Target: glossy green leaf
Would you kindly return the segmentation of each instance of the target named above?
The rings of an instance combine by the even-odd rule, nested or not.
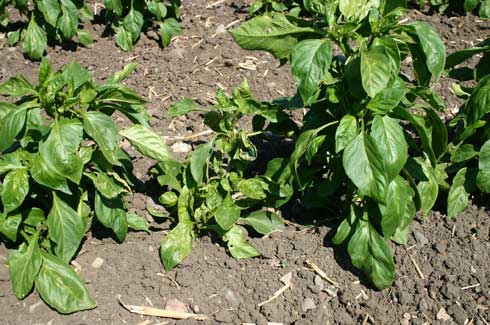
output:
[[[133,47],[133,42],[131,33],[122,27],[119,27],[116,32],[116,44],[124,51],[128,52],[132,51]]]
[[[244,179],[239,181],[237,185],[238,190],[244,195],[248,198],[256,200],[265,200],[268,196],[269,186],[263,179],[257,178],[251,178],[249,179]]]
[[[468,123],[470,126],[474,125],[487,114],[490,110],[490,75],[482,78],[474,89],[469,100],[468,101],[465,109]]]
[[[170,152],[168,150],[161,137],[153,131],[141,125],[137,124],[130,127],[120,132],[121,135],[128,139],[135,148],[144,155],[155,160],[160,161],[170,160],[171,158]]]
[[[308,39],[300,42],[293,49],[291,61],[291,67],[293,75],[298,85],[298,89],[301,95],[304,105],[309,105],[314,101],[319,90],[319,86],[325,76],[328,72],[332,59],[332,48],[329,39]]]
[[[0,95],[12,96],[19,97],[33,95],[37,95],[37,92],[34,86],[22,75],[18,75],[8,79],[0,85]]]
[[[191,223],[179,222],[179,224],[167,234],[164,237],[161,244],[160,252],[160,256],[163,263],[166,271],[170,271],[176,266],[182,262],[190,253],[192,249],[192,233],[193,227]]]
[[[19,133],[24,127],[26,120],[26,115],[27,107],[18,107],[9,111],[4,117],[0,119],[0,135],[1,133],[0,142],[0,153],[3,152],[11,146],[14,142],[16,137]]]
[[[224,230],[229,230],[239,218],[241,212],[239,207],[235,205],[230,202],[226,203],[228,204],[223,204],[218,207],[215,213],[214,217],[219,226]]]
[[[168,18],[163,21],[158,23],[159,27],[159,32],[161,39],[161,45],[164,47],[168,46],[173,38],[181,34],[182,33],[182,29],[180,24],[176,19],[172,18]]]
[[[275,213],[270,211],[259,210],[253,212],[249,214],[245,217],[241,219],[244,223],[254,228],[254,230],[263,235],[266,235],[272,232],[278,231],[282,231],[285,227],[283,219]]]
[[[77,8],[74,3],[70,0],[60,0],[61,6],[62,15],[60,17],[58,21],[58,27],[61,31],[62,34],[65,39],[70,40],[76,32],[78,28],[78,21],[79,13]]]
[[[391,61],[383,46],[376,46],[366,51],[361,53],[361,75],[363,88],[370,97],[375,97],[380,92],[388,86],[393,73],[391,65],[386,63]]]
[[[144,218],[135,214],[131,213],[128,213],[127,216],[128,227],[134,230],[143,231],[150,233],[148,221]]]
[[[396,86],[392,87],[386,88],[380,91],[375,97],[371,99],[367,105],[367,108],[377,113],[388,113],[392,111],[396,106],[398,106],[405,96],[409,90],[404,87],[397,87]]]
[[[402,170],[407,160],[408,154],[408,146],[405,139],[403,130],[398,121],[388,116],[384,116],[376,115],[373,120],[371,136],[378,149],[386,171],[390,180],[394,179]]]
[[[126,191],[125,187],[107,174],[102,172],[97,172],[93,173],[86,173],[85,175],[91,179],[98,192],[108,199],[112,199],[119,196]]]
[[[478,166],[479,170],[477,177],[477,184],[479,189],[486,193],[490,193],[490,140],[487,140],[481,148],[480,151]]]
[[[416,21],[407,24],[406,26],[409,26],[409,31],[417,36],[424,54],[426,66],[436,81],[438,81],[444,70],[446,59],[446,52],[444,44],[442,40],[433,26],[426,22]]]
[[[41,252],[38,243],[39,233],[36,232],[28,244],[24,243],[20,245],[19,249],[11,251],[8,258],[8,264],[11,282],[12,282],[12,290],[18,299],[24,299],[31,291],[34,285],[34,281],[41,267],[42,261]]]
[[[369,135],[365,135],[361,133],[353,140],[348,144],[343,153],[343,164],[346,174],[359,189],[362,195],[366,195],[374,199],[379,202],[384,202],[385,200],[387,186],[389,182],[383,162],[382,157],[374,141]]]
[[[240,226],[234,225],[231,229],[222,236],[223,240],[226,242],[231,255],[235,258],[238,259],[255,257],[261,255],[259,251],[246,240],[244,231]]]
[[[82,46],[87,47],[94,42],[94,41],[93,37],[89,31],[82,29],[80,29],[76,31],[76,34],[78,38],[78,41]]]
[[[305,27],[299,27],[293,24],[282,14],[277,13],[273,17],[267,16],[258,16],[242,24],[230,32],[235,40],[242,48],[250,50],[264,50],[272,53],[275,57],[280,59],[288,57],[297,43],[307,35],[313,33],[313,29]]]
[[[79,183],[82,175],[83,166],[83,162],[78,152],[83,136],[83,127],[81,121],[74,119],[61,119],[54,122],[50,133],[46,141],[40,144],[39,148],[39,152],[42,158],[48,167],[77,184]]]
[[[337,153],[341,151],[357,136],[359,132],[358,130],[356,117],[351,115],[347,114],[342,117],[342,118],[338,127],[337,128],[335,136],[335,149]]]
[[[117,151],[120,147],[121,139],[118,133],[118,127],[110,116],[97,111],[94,111],[83,114],[83,126],[86,133],[96,142],[107,161],[114,165],[121,165],[117,157]]]
[[[379,290],[391,286],[394,280],[395,270],[394,260],[389,247],[385,241],[371,225],[366,220],[359,220],[356,228],[348,244],[347,248],[353,265],[357,268],[361,268]]]
[[[37,0],[36,3],[37,7],[41,12],[43,14],[44,18],[52,27],[56,27],[57,25],[58,18],[61,12],[60,3],[60,1],[56,0]]]
[[[193,151],[190,161],[190,168],[192,176],[198,185],[201,185],[204,181],[208,173],[207,168],[209,161],[212,149],[212,142],[200,145]]]
[[[31,59],[38,60],[43,56],[44,51],[47,46],[47,34],[37,23],[34,15],[32,15],[27,28],[22,34],[22,46],[24,51]]]
[[[68,194],[72,194],[68,186],[67,179],[47,164],[44,160],[40,154],[35,154],[33,158],[31,171],[30,169],[32,178],[39,184],[46,186],[54,190],[58,190],[62,192]]]
[[[1,193],[0,193],[4,209],[4,213],[7,213],[16,209],[23,203],[25,199],[29,192],[29,176],[27,168],[21,168],[19,169],[15,169],[8,172],[3,181],[3,185],[1,188]]]
[[[36,289],[43,300],[50,306],[62,314],[67,314],[79,311],[96,308],[96,303],[91,297],[88,289],[74,270],[65,262],[55,256],[42,252],[42,265],[38,275],[35,281]]]
[[[95,195],[95,200],[94,204],[95,208],[95,215],[100,222],[107,228],[112,229],[117,238],[121,242],[123,242],[128,232],[128,226],[127,215],[121,196],[113,199],[108,199],[104,197],[97,191]]]
[[[460,214],[468,207],[469,203],[469,196],[471,192],[475,190],[475,186],[476,170],[465,168],[460,169],[454,178],[450,189],[448,195],[447,201],[448,217],[451,218],[457,217]]]
[[[382,231],[385,238],[391,237],[399,227],[406,213],[407,203],[411,198],[409,189],[409,185],[402,177],[398,176],[388,185],[388,188],[385,203],[379,205],[379,209],[382,215],[381,226]]]
[[[53,192],[53,202],[51,210],[47,218],[47,223],[49,230],[50,238],[55,244],[54,251],[57,256],[67,263],[69,263],[78,249],[85,234],[85,228],[81,216],[73,209]]]
[[[123,24],[122,25],[127,32],[129,32],[132,38],[133,43],[137,41],[142,30],[143,25],[144,21],[143,16],[140,12],[133,7],[132,6],[129,12],[123,20]]]

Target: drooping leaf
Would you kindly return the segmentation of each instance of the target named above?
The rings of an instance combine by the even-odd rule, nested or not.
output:
[[[481,79],[473,91],[470,98],[466,104],[466,108],[465,109],[468,123],[470,126],[474,125],[485,115],[490,111],[490,75],[489,75]]]
[[[229,231],[224,234],[222,238],[226,242],[231,255],[236,259],[256,257],[261,255],[259,251],[246,240],[244,231],[240,226],[234,225]]]
[[[121,139],[118,133],[118,127],[110,116],[97,111],[94,111],[83,114],[83,126],[85,131],[97,144],[107,160],[114,165],[119,165],[121,164],[117,158],[117,151],[120,147]]]
[[[38,60],[43,56],[44,51],[47,46],[47,35],[45,31],[37,24],[36,20],[35,15],[32,15],[27,28],[22,34],[22,46],[24,51],[31,59]]]
[[[358,134],[357,120],[354,116],[347,114],[342,117],[342,118],[338,127],[337,128],[335,136],[335,143],[336,153],[337,153],[343,150]]]
[[[229,230],[239,218],[241,212],[239,207],[228,201],[225,201],[226,203],[219,206],[216,211],[214,217],[219,226],[224,230]]]
[[[291,65],[292,72],[298,84],[298,89],[303,100],[304,105],[309,105],[314,101],[318,91],[320,83],[328,72],[329,67],[332,60],[332,50],[330,42],[328,39],[308,39],[300,42],[296,45],[292,52]]]
[[[106,227],[113,230],[114,233],[119,241],[123,242],[128,232],[128,227],[127,214],[121,197],[117,197],[112,199],[105,198],[97,191],[95,195],[95,200],[94,204],[95,208],[95,215],[100,222]]]
[[[478,165],[478,169],[479,169],[477,177],[477,184],[479,189],[486,193],[490,193],[490,140],[487,140],[481,148],[480,151]]]
[[[19,133],[24,127],[26,121],[26,117],[27,107],[17,107],[9,111],[4,117],[0,119],[0,135],[1,133],[0,142],[0,153],[4,151],[10,147],[13,143],[16,137]]]
[[[144,155],[155,160],[160,161],[170,160],[171,158],[170,152],[168,150],[161,137],[153,131],[141,125],[137,124],[119,132],[121,135],[128,139],[135,148]]]
[[[448,217],[453,218],[457,216],[461,213],[468,207],[469,203],[469,197],[470,193],[474,191],[476,186],[475,184],[476,180],[476,170],[470,169],[465,167],[459,170],[454,179],[448,194],[447,205]]]
[[[42,252],[42,265],[35,281],[36,289],[43,300],[50,306],[62,314],[67,314],[79,311],[96,308],[96,304],[90,295],[89,290],[79,277],[77,273],[64,261],[47,253]]]
[[[265,200],[268,196],[269,186],[263,179],[259,178],[252,178],[248,179],[243,179],[238,182],[237,187],[240,192],[248,198],[256,200]]]
[[[283,219],[275,213],[270,211],[259,210],[251,213],[245,217],[240,219],[248,225],[253,227],[255,231],[263,235],[266,235],[272,232],[276,231],[280,231],[285,228]]]
[[[10,277],[12,284],[12,290],[18,299],[24,299],[31,291],[34,285],[34,281],[40,269],[42,262],[41,252],[38,243],[39,233],[36,232],[28,244],[24,243],[17,250],[13,250],[9,255],[8,262]]]
[[[0,85],[0,95],[19,97],[33,95],[37,95],[37,92],[34,86],[22,75],[18,75],[8,79]]]
[[[161,244],[160,252],[160,256],[166,270],[170,271],[176,266],[182,262],[190,253],[192,249],[192,233],[193,227],[191,223],[183,222],[179,222],[179,224],[167,234],[164,237]]]
[[[372,137],[361,133],[353,140],[348,144],[343,153],[343,164],[346,174],[359,189],[362,194],[370,197],[379,202],[384,202],[388,183],[389,183],[382,157]]]
[[[131,37],[134,44],[139,38],[140,33],[141,33],[144,21],[143,15],[131,5],[131,8],[129,12],[125,17],[122,24],[123,28],[131,35]]]
[[[148,221],[144,218],[135,214],[131,213],[128,213],[127,216],[128,227],[135,230],[142,231],[146,231],[146,232],[150,233]]]
[[[182,33],[182,29],[180,24],[176,19],[172,18],[168,18],[163,21],[158,23],[159,27],[159,32],[161,39],[161,45],[164,47],[168,46],[173,38],[181,34]]]
[[[207,167],[209,163],[210,156],[212,148],[212,142],[200,145],[193,151],[190,161],[190,168],[193,179],[200,185],[204,182],[205,178],[207,175]]]
[[[58,27],[61,31],[62,34],[65,39],[70,40],[74,36],[77,31],[78,27],[78,21],[79,13],[77,8],[74,3],[70,0],[60,0],[62,13],[58,21]]]
[[[85,228],[81,216],[73,209],[53,192],[53,202],[51,210],[47,218],[47,224],[49,229],[50,239],[55,243],[54,250],[55,254],[61,259],[67,263],[69,263],[78,249],[85,234]]]

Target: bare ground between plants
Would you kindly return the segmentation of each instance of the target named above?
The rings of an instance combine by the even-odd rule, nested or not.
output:
[[[282,233],[275,233],[266,238],[254,238],[253,243],[264,253],[262,258],[235,261],[209,237],[196,241],[191,256],[172,272],[165,273],[158,257],[159,244],[169,225],[154,223],[153,234],[131,233],[123,244],[119,245],[111,238],[98,233],[89,233],[74,262],[98,304],[97,309],[66,316],[59,315],[44,304],[35,292],[21,302],[12,295],[6,265],[7,247],[0,243],[0,324],[157,324],[166,320],[130,314],[117,303],[116,296],[120,295],[127,304],[164,307],[170,299],[176,299],[186,304],[190,311],[206,314],[211,320],[203,323],[258,323],[276,322],[287,324],[412,324],[467,323],[487,325],[490,321],[490,219],[488,211],[472,206],[455,221],[448,220],[438,212],[431,214],[427,220],[418,219],[414,224],[408,247],[393,247],[398,270],[394,287],[383,291],[374,291],[351,266],[348,258],[340,249],[332,247],[330,240],[334,232],[332,224],[302,230],[291,225]],[[70,45],[48,49],[48,58],[57,67],[75,60],[88,67],[96,78],[101,80],[130,62],[138,62],[138,69],[125,83],[149,98],[148,108],[153,116],[152,124],[161,135],[169,137],[170,147],[176,142],[172,138],[194,134],[204,129],[198,115],[170,120],[164,118],[165,107],[184,97],[191,97],[205,104],[211,103],[215,89],[222,88],[229,92],[244,79],[248,80],[257,98],[270,99],[295,93],[288,66],[282,67],[267,53],[241,51],[224,29],[247,18],[245,3],[241,1],[226,1],[209,9],[204,1],[183,1],[183,20],[184,34],[163,50],[152,40],[144,35],[132,53],[121,52],[110,38],[98,38],[92,49],[76,48]],[[410,17],[431,21],[445,39],[449,50],[459,49],[490,35],[489,22],[480,22],[474,17],[428,17],[414,11]],[[5,39],[0,39],[0,82],[18,73],[24,73],[29,79],[35,79],[38,65],[25,59],[18,48],[8,48]],[[292,287],[273,301],[258,308],[258,303],[266,300],[284,284],[278,279],[292,271]],[[458,103],[449,90],[449,80],[444,80],[437,86],[451,110]],[[331,285],[304,264],[307,259],[315,263],[331,278],[339,283],[339,289]],[[144,214],[148,198],[138,193],[129,206],[133,210]],[[136,174],[143,181],[147,180],[146,173],[152,161],[137,158]],[[95,35],[102,35],[105,26],[95,25],[90,27]],[[198,321],[175,321],[175,323],[191,324]]]

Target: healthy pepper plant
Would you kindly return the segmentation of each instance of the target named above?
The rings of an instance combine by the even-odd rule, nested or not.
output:
[[[446,151],[448,135],[445,126],[437,112],[445,110],[442,101],[430,87],[430,83],[439,79],[445,67],[446,52],[442,41],[433,27],[426,23],[417,21],[399,23],[406,11],[406,1],[352,0],[337,0],[323,1],[311,0],[306,7],[314,19],[302,19],[278,13],[254,18],[231,31],[235,40],[245,49],[268,51],[281,61],[289,61],[304,106],[307,110],[301,130],[296,133],[294,153],[285,158],[285,166],[274,180],[280,185],[290,184],[296,193],[302,193],[305,206],[325,206],[329,202],[343,211],[343,217],[332,242],[346,247],[354,266],[363,270],[376,287],[384,288],[393,284],[395,267],[388,240],[406,244],[409,226],[417,209],[427,213],[434,204],[441,186],[447,186],[444,168],[438,160]],[[411,61],[411,69],[402,69],[402,64]]]
[[[234,90],[231,98],[219,90],[216,96],[217,104],[211,108],[200,107],[189,99],[185,99],[171,107],[167,113],[169,117],[174,117],[194,111],[204,113],[204,122],[215,133],[208,142],[197,146],[184,162],[168,160],[158,163],[153,170],[159,183],[167,190],[158,199],[175,217],[176,226],[163,238],[160,251],[162,261],[166,270],[170,270],[180,263],[191,252],[193,239],[198,236],[212,231],[225,243],[231,255],[235,258],[244,258],[257,256],[261,253],[245,239],[246,234],[242,226],[250,226],[258,233],[263,235],[284,228],[282,218],[272,210],[291,195],[291,189],[286,187],[281,188],[271,180],[272,170],[258,176],[253,164],[257,157],[257,150],[254,141],[260,136],[266,123],[278,123],[286,117],[279,107],[254,100],[246,82],[240,87]],[[254,115],[254,130],[250,133],[237,125],[243,117]]]
[[[69,264],[77,251],[94,217],[104,226],[111,229],[118,241],[123,241],[129,229],[149,230],[145,219],[127,212],[125,199],[132,191],[132,160],[122,147],[121,134],[145,155],[161,160],[168,156],[159,137],[146,128],[148,116],[142,105],[146,102],[136,93],[120,83],[135,66],[131,65],[109,78],[103,85],[98,85],[92,81],[90,74],[77,63],[72,63],[56,73],[44,58],[40,67],[37,86],[33,84],[20,75],[9,79],[0,85],[0,94],[9,97],[12,101],[0,101],[0,239],[19,247],[11,252],[8,260],[13,292],[20,300],[29,295],[34,286],[41,297],[47,304],[61,313],[67,313],[94,308],[96,305],[85,285]],[[134,125],[121,132],[111,116],[116,111],[125,115]]]
[[[490,1],[486,0],[463,0],[465,1],[457,0],[418,0],[419,4],[421,8],[426,7],[424,6],[429,5],[433,7],[437,7],[440,12],[443,12],[451,6],[453,5],[457,8],[461,8],[463,10],[467,13],[478,11],[478,15],[482,18],[490,18]]]
[[[454,217],[460,214],[468,207],[470,194],[475,194],[478,190],[486,194],[490,193],[490,127],[489,123],[490,118],[490,38],[473,47],[454,52],[448,56],[446,66],[449,70],[449,75],[461,81],[473,82],[475,86],[469,87],[457,83],[453,84],[453,92],[466,101],[457,114],[448,124],[449,132],[453,137],[448,147],[448,152],[445,159],[447,173],[453,176],[452,184],[448,194],[448,217]],[[477,54],[483,54],[473,69],[459,65]]]
[[[81,0],[32,0],[32,7],[27,0],[0,0],[0,26],[7,29],[8,41],[10,45],[14,45],[20,42],[24,52],[31,59],[38,60],[42,57],[48,43],[53,41],[60,42],[64,40],[71,40],[75,37],[82,46],[87,46],[93,42],[92,37],[88,31],[80,28],[80,23],[84,20],[93,20],[93,14],[89,7]],[[28,21],[27,25],[23,24],[13,24],[9,18],[9,9],[16,8],[22,17],[26,17]]]
[[[139,39],[141,32],[158,28],[161,46],[165,47],[169,45],[172,38],[181,34],[181,28],[179,20],[180,12],[179,13],[180,0],[146,0],[142,1],[124,0],[104,0],[106,12],[106,18],[111,22],[112,26],[116,33],[116,43],[123,51],[131,51],[134,45]]]

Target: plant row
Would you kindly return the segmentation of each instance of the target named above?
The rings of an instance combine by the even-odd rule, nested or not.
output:
[[[150,127],[144,99],[120,82],[136,67],[130,64],[100,84],[95,83],[88,72],[75,62],[55,72],[46,60],[42,59],[36,86],[22,76],[13,77],[0,85],[0,94],[9,99],[0,103],[0,239],[15,246],[8,259],[13,291],[20,300],[26,297],[34,288],[46,303],[63,314],[96,307],[87,287],[69,265],[92,224],[110,229],[118,241],[124,241],[129,229],[149,231],[147,220],[127,211],[127,200],[134,190],[133,160],[121,144],[124,137],[141,153],[157,162],[149,172],[160,185],[159,200],[167,213],[148,210],[157,217],[172,220],[173,228],[161,239],[160,256],[166,270],[171,270],[190,254],[195,238],[214,232],[234,258],[259,257],[260,253],[248,240],[247,235],[265,235],[285,228],[280,211],[298,205],[339,224],[333,242],[347,250],[354,266],[362,270],[377,288],[386,288],[394,282],[395,266],[390,243],[406,244],[414,214],[420,210],[425,217],[438,201],[447,202],[447,217],[455,217],[467,208],[471,196],[490,192],[490,39],[474,47],[447,55],[442,41],[433,27],[423,21],[400,22],[407,12],[405,1],[305,1],[301,5],[309,18],[275,13],[255,17],[231,31],[234,38],[244,49],[268,51],[283,62],[289,62],[298,90],[297,96],[266,102],[255,100],[246,81],[231,93],[216,92],[216,106],[203,107],[186,98],[166,110],[170,118],[198,111],[212,134],[208,142],[197,145],[183,162],[173,158],[159,136]],[[443,75],[454,78],[453,92],[465,101],[456,116],[449,115],[443,101],[432,86]],[[125,116],[128,127],[121,130],[112,119],[114,114]],[[302,108],[306,113],[301,121],[293,120],[291,112]],[[477,54],[482,56],[472,68],[464,63]]]
[[[6,30],[9,44],[14,45],[20,42],[24,52],[29,58],[36,60],[41,59],[48,44],[55,42],[75,41],[83,46],[88,46],[93,42],[93,38],[89,31],[82,28],[84,21],[94,21],[94,13],[84,0],[33,0],[31,6],[27,0],[0,0],[0,28]],[[143,1],[123,0],[104,0],[104,10],[102,18],[109,31],[115,33],[115,39],[118,46],[125,51],[131,51],[134,45],[138,40],[142,31],[158,30],[161,46],[166,47],[172,38],[180,34],[179,12],[180,0],[147,0]],[[13,8],[20,14],[21,20],[14,20],[10,17],[15,16]]]

